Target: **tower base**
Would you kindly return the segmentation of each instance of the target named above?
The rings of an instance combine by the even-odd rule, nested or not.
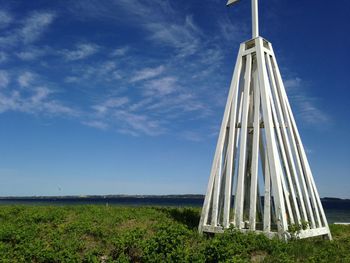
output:
[[[219,136],[199,225],[199,232],[219,233],[232,226],[244,232],[253,231],[265,234],[270,237],[277,236],[283,239],[288,239],[293,237],[302,238],[317,236],[323,236],[332,239],[326,218],[292,111],[286,93],[271,43],[260,37],[241,44],[232,80]]]

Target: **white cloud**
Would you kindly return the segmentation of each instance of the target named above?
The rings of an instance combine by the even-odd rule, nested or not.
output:
[[[25,72],[21,74],[20,74],[18,78],[18,82],[21,88],[22,87],[28,87],[34,79],[34,74],[30,72]]]
[[[0,63],[5,63],[3,62],[7,61],[8,57],[6,53],[4,52],[0,52]]]
[[[229,16],[224,16],[219,18],[218,22],[219,32],[221,33],[221,37],[229,44],[232,45],[232,42],[236,43],[240,43],[241,42],[248,37],[248,33],[249,31],[246,25],[247,24],[233,24],[229,18],[227,17]]]
[[[79,82],[80,78],[79,78],[75,76],[68,76],[64,78],[64,81],[68,83],[74,83]]]
[[[94,83],[95,86],[97,82],[99,85],[104,84],[118,80],[122,79],[123,70],[117,68],[117,64],[113,61],[107,60],[108,61],[94,63],[94,62],[80,64],[78,65],[74,65],[71,73],[74,73],[74,75],[70,75],[64,78],[64,81],[68,83]]]
[[[10,81],[9,79],[9,75],[6,71],[2,70],[0,70],[0,88],[6,88],[8,85]]]
[[[40,113],[46,115],[73,116],[77,116],[79,113],[75,110],[59,102],[49,98],[50,94],[52,94],[52,91],[45,87],[38,87],[31,90],[31,94],[27,95],[22,95],[19,91],[15,90],[6,95],[0,92],[0,112],[11,111],[17,111],[25,113],[34,114]]]
[[[178,90],[177,79],[173,77],[166,77],[162,78],[149,81],[145,86],[146,90],[145,89],[144,93],[146,96],[164,96],[174,92]]]
[[[80,112],[56,100],[54,97],[55,92],[46,85],[45,82],[40,79],[40,76],[28,71],[25,71],[12,78],[17,80],[18,85],[11,85],[8,72],[2,70],[0,73],[0,87],[10,87],[6,89],[0,89],[0,112],[13,111],[21,112],[31,114],[53,115],[75,117],[79,116]],[[11,75],[16,75],[16,73],[12,71]]]
[[[136,82],[138,81],[150,79],[155,77],[163,73],[165,69],[165,67],[161,65],[161,66],[154,68],[146,68],[134,73],[135,77],[131,78],[130,82]]]
[[[93,106],[92,108],[99,114],[104,114],[108,112],[109,110],[118,108],[125,105],[129,102],[129,99],[126,97],[116,97],[114,98],[110,98],[105,101],[104,102]]]
[[[293,78],[290,78],[284,81],[284,85],[287,90],[298,89],[301,87],[302,82],[301,78],[297,77]]]
[[[27,48],[27,49],[20,51],[16,53],[16,56],[22,60],[27,61],[35,60],[35,59],[43,56],[48,53],[48,50],[41,48],[42,49],[34,48]]]
[[[3,10],[0,10],[0,29],[3,29],[7,27],[13,20],[12,16],[7,12]]]
[[[290,100],[295,104],[296,108],[295,113],[299,116],[307,123],[317,125],[322,124],[329,123],[331,119],[329,115],[318,107],[316,103],[317,99],[309,96],[303,91],[302,86],[306,86],[306,85],[301,78],[296,77],[294,78],[290,78],[284,81],[285,88],[286,88],[289,95]]]
[[[120,122],[121,130],[127,134],[128,130],[130,135],[136,135],[140,133],[141,133],[152,136],[156,136],[164,133],[165,132],[164,128],[162,128],[159,121],[154,120],[150,119],[147,115],[131,113],[124,110],[119,110],[115,111],[113,116]]]
[[[184,24],[167,23],[163,21],[156,23],[149,23],[145,25],[146,29],[151,32],[150,39],[158,43],[167,45],[177,49],[178,55],[180,57],[184,57],[192,55],[198,51],[201,39],[200,38],[201,32],[199,28],[195,25],[191,16],[186,16]]]
[[[129,51],[129,47],[121,47],[123,48],[118,48],[114,50],[111,54],[112,57],[118,57],[123,56]]]
[[[25,20],[23,28],[19,31],[23,42],[25,43],[29,43],[34,41],[38,39],[41,35],[48,27],[53,21],[55,16],[54,14],[45,12],[39,13],[41,12],[38,12],[34,13]]]
[[[12,30],[8,31],[2,36],[0,38],[0,44],[4,46],[13,46],[19,44],[28,44],[33,42],[39,39],[53,21],[55,16],[53,13],[43,12],[35,12],[28,17],[23,20],[19,23],[21,26],[20,28],[16,28]]]
[[[61,51],[61,52],[67,60],[73,61],[74,60],[80,60],[86,58],[95,54],[98,50],[98,46],[94,44],[85,43],[83,44],[79,44],[75,50],[65,50]]]

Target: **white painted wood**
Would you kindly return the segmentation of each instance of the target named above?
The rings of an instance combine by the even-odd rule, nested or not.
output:
[[[250,202],[249,221],[251,230],[256,230],[256,210],[257,204],[258,182],[258,158],[259,148],[260,126],[260,91],[257,87],[257,69],[255,69],[253,80],[254,92],[254,111],[253,138],[252,153],[251,176]]]
[[[271,58],[274,68],[275,77],[277,86],[278,100],[281,106],[281,112],[284,119],[285,123],[283,131],[287,152],[286,152],[290,166],[293,180],[297,190],[297,195],[299,199],[302,214],[301,217],[303,221],[308,221],[308,218],[304,201],[304,198],[301,189],[297,172],[293,154],[292,151],[290,140],[293,140],[290,129],[291,125],[290,119],[288,117],[286,106],[283,102],[284,97],[281,94],[281,89],[284,88],[280,73],[278,67],[274,54]],[[272,47],[270,43],[270,47],[273,53]],[[288,131],[287,129],[288,126]]]
[[[262,168],[264,176],[264,184],[265,188],[264,195],[264,203],[263,224],[263,231],[266,232],[270,232],[271,230],[271,185],[270,172],[270,168],[269,161],[264,149],[263,140],[261,135],[260,142],[260,154],[262,162]]]
[[[278,83],[280,84],[279,86],[282,97],[281,103],[286,111],[285,119],[287,120],[288,131],[291,139],[292,152],[295,157],[296,166],[299,177],[299,181],[301,182],[302,190],[302,196],[306,205],[307,216],[305,221],[310,222],[313,229],[315,227],[315,223],[313,213],[311,206],[307,187],[306,186],[305,179],[303,175],[302,164],[301,166],[300,158],[293,126],[291,119],[289,108],[287,107],[288,103],[288,99],[285,95],[285,91],[283,83],[275,57],[276,56],[272,56],[272,58],[276,68]]]
[[[232,193],[232,180],[234,169],[234,159],[236,154],[234,151],[238,147],[235,147],[236,143],[235,143],[238,138],[236,130],[237,114],[237,103],[239,90],[238,92],[238,86],[235,86],[237,90],[234,95],[230,115],[230,128],[229,132],[228,153],[228,157],[226,173],[225,192],[224,208],[223,215],[223,223],[224,227],[229,227],[230,223],[230,213]],[[238,114],[240,115],[240,111]]]
[[[268,161],[269,159],[270,173],[274,176],[271,176],[272,188],[274,195],[274,201],[276,214],[278,222],[278,230],[281,237],[288,228],[287,221],[285,213],[286,213],[282,190],[281,180],[279,172],[277,156],[277,151],[275,142],[274,129],[272,121],[272,117],[270,105],[268,89],[270,89],[270,87],[267,75],[266,64],[263,51],[263,42],[262,38],[258,38],[254,41],[256,41],[257,56],[259,77],[259,86],[261,93],[261,99],[262,109],[266,135],[266,142]]]
[[[239,111],[238,113],[237,128],[238,128],[238,121],[240,124],[242,119],[243,103],[243,93],[244,87],[243,85],[240,95]],[[238,194],[237,195],[238,188],[237,190],[238,176],[238,172],[237,170],[236,186],[234,194],[235,198],[234,199],[234,203],[236,203]],[[233,217],[231,223],[232,225],[236,227],[236,214],[234,210]],[[235,154],[238,155],[239,155],[239,150],[238,152],[239,147],[239,143],[240,141],[237,137],[236,150]],[[241,138],[241,126],[237,129],[237,133]],[[238,161],[236,165],[238,166]]]
[[[289,198],[290,194],[287,187],[280,163],[279,162],[278,168],[280,176],[281,174],[282,191],[284,195],[284,199],[286,203],[288,214],[290,217],[291,223],[294,224],[295,220],[294,221],[294,216],[292,211]],[[282,149],[281,150],[282,160],[285,164],[286,162],[286,157],[284,151],[283,144],[279,128],[280,128],[280,126],[277,119],[276,112],[275,108],[272,101],[271,101],[272,118],[274,124],[277,137],[277,141]],[[272,94],[269,94],[270,98],[270,100],[272,100],[271,95]]]
[[[245,80],[243,96],[242,119],[241,137],[240,146],[239,162],[238,171],[238,179],[236,189],[236,194],[234,207],[235,215],[236,227],[242,228],[243,218],[243,213],[244,191],[244,182],[246,170],[246,156],[247,134],[248,117],[249,103],[250,89],[251,79],[251,75],[252,59],[251,55],[247,55],[246,60]]]
[[[282,85],[281,90],[283,94],[285,103],[288,108],[288,109],[291,114],[291,120],[293,124],[293,125],[296,129],[296,135],[298,139],[302,154],[303,154],[303,159],[304,159],[311,183],[311,185],[313,189],[318,208],[320,209],[323,222],[325,222],[326,227],[329,229],[326,216],[325,215],[323,207],[321,203],[320,199],[311,171],[310,166],[306,157],[305,151],[303,145],[301,141],[299,132],[297,128],[296,124],[287,96],[286,91],[284,87],[282,81]],[[278,73],[279,77],[280,75],[279,69],[276,62],[274,62]],[[330,231],[328,231],[328,234],[330,241],[332,238]],[[319,220],[319,216],[317,216],[317,220]],[[273,53],[273,48],[272,51]]]
[[[223,148],[224,136],[225,131],[226,133],[226,128],[228,121],[229,113],[231,106],[234,102],[233,99],[236,98],[236,93],[238,93],[238,87],[242,64],[242,58],[241,54],[245,48],[245,44],[243,42],[240,47],[231,83],[228,97],[225,109],[223,120],[221,126],[219,138],[217,144],[213,162],[206,194],[201,215],[199,226],[199,233],[203,232],[202,226],[207,223],[210,206],[212,194],[218,162],[218,158]]]
[[[258,0],[252,0],[252,37],[255,38],[259,37],[259,26],[258,9]]]
[[[211,223],[212,225],[217,226],[218,222],[217,223],[218,217],[218,211],[219,201],[220,185],[222,173],[222,155],[220,155],[219,158],[219,162],[217,172],[215,175],[214,191],[213,196],[212,214],[211,219]]]
[[[296,216],[296,221],[301,225],[301,218],[299,208],[299,206],[297,202],[295,189],[293,180],[292,179],[296,174],[295,167],[293,163],[291,151],[284,118],[279,95],[277,91],[277,85],[275,77],[275,73],[272,67],[271,60],[270,56],[268,56],[267,61],[267,66],[269,74],[271,79],[272,95],[275,99],[276,103],[276,109],[278,117],[281,123],[281,127],[282,143],[280,140],[280,144],[282,148],[282,155],[289,187],[290,187],[293,204]],[[270,51],[272,48],[270,45]],[[299,191],[300,193],[300,188]]]
[[[291,126],[295,127],[295,134],[297,138],[299,145],[301,148],[302,157],[305,163],[307,172],[309,174],[308,176],[311,186],[312,190],[311,190],[314,194],[313,201],[316,208],[316,216],[318,223],[319,226],[321,226],[320,222],[320,218],[318,214],[318,209],[320,209],[323,222],[325,222],[326,227],[328,227],[328,225],[326,217],[317,191],[308,161],[306,157],[305,150],[304,150],[296,124],[287,96],[283,83],[281,79],[281,75],[276,61],[274,57],[274,61],[273,61],[276,66],[277,75],[279,76],[279,80],[281,85],[280,89],[282,93],[284,99],[285,105],[290,115],[290,120],[292,123],[292,125],[288,124]],[[329,230],[329,239],[332,239],[331,235]],[[272,51],[273,53],[273,48]]]
[[[273,99],[271,90],[270,90],[268,91],[271,103],[272,117],[277,137],[277,141],[280,148],[280,154],[282,158],[282,162],[285,168],[287,178],[289,176],[288,172],[289,173],[286,156],[283,142],[281,132],[280,130],[283,125],[281,122],[280,124],[277,116],[275,104]],[[282,168],[280,164],[279,166],[281,177],[282,186],[286,204],[289,217],[290,220],[293,225],[295,222],[294,215],[291,206],[289,198],[290,196],[290,192],[288,189],[287,183],[285,182],[285,178],[283,175]],[[273,77],[273,75],[271,75],[269,54],[265,58],[267,63],[267,67],[270,78],[270,86],[271,86],[273,90],[275,86],[275,81]]]
[[[319,213],[318,204],[316,201],[314,188],[312,183],[311,181],[312,175],[311,171],[306,155],[296,124],[295,120],[292,113],[287,96],[285,94],[285,98],[288,102],[287,106],[291,116],[291,119],[294,130],[296,136],[298,149],[300,154],[301,159],[301,163],[303,168],[305,180],[311,196],[311,201],[312,205],[314,208],[313,212],[315,212],[316,216],[316,220],[315,220],[318,227],[322,226],[321,225],[321,222]]]
[[[309,221],[311,225],[311,228],[316,228],[314,216],[314,212],[312,208],[310,200],[309,189],[307,185],[307,180],[306,175],[304,171],[302,162],[301,158],[301,154],[298,145],[299,143],[296,136],[294,124],[292,122],[291,131],[293,137],[292,144],[294,149],[294,153],[296,157],[296,162],[298,171],[301,181],[302,188],[306,205],[307,210],[309,217]],[[289,118],[291,121],[291,113],[288,108],[287,109]],[[285,99],[285,104],[286,102],[286,97]]]
[[[242,56],[245,56],[249,54],[254,54],[256,51],[255,47],[248,49],[244,51],[243,50]]]
[[[311,222],[311,228],[301,231],[299,238],[305,238],[315,236],[325,236],[332,239],[324,212],[294,117],[292,113],[273,50],[272,44],[259,37],[254,40],[255,48],[251,40],[241,45],[234,72],[217,145],[199,227],[199,232],[221,233],[232,224],[243,232],[251,231],[262,232],[256,230],[257,198],[260,202],[258,173],[259,153],[265,183],[264,196],[265,200],[263,215],[263,233],[270,237],[278,235],[282,239],[291,238],[288,232],[288,224],[300,223],[304,220]],[[234,206],[234,217],[230,218],[233,181],[236,183]],[[249,208],[249,230],[243,220],[243,213]],[[272,223],[277,222],[278,232],[272,231]],[[243,60],[247,61],[243,67]]]
[[[315,229],[302,230],[298,235],[298,238],[302,238],[300,239],[311,237],[326,235],[328,235],[329,231],[329,229],[325,227],[321,228]]]

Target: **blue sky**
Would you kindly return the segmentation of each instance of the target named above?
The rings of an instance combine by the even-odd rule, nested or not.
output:
[[[205,193],[212,158],[239,43],[250,38],[250,1],[242,0],[238,6],[228,9],[224,1],[214,0],[197,1],[137,0],[14,1],[0,0],[0,11],[0,195],[157,194]],[[348,69],[350,38],[348,22],[350,11],[350,1],[340,0],[328,5],[315,1],[260,0],[261,35],[272,42],[294,112],[321,196],[350,197],[350,109],[349,105],[350,85]]]

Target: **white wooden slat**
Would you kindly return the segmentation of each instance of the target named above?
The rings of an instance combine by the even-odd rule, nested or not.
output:
[[[243,96],[242,119],[241,137],[240,144],[240,149],[238,171],[238,176],[236,189],[236,194],[234,206],[236,226],[240,229],[242,227],[243,215],[244,193],[244,182],[246,170],[246,151],[247,135],[248,117],[250,89],[251,79],[252,56],[247,54],[246,59],[245,81],[244,88]]]
[[[239,73],[235,67],[236,82],[234,89],[232,80],[228,99],[217,145],[199,227],[199,231],[220,233],[231,224],[243,231],[256,231],[257,197],[260,201],[258,182],[259,148],[265,184],[265,202],[263,215],[263,233],[270,237],[277,235],[282,238],[287,239],[288,223],[300,222],[305,219],[311,222],[311,228],[302,231],[302,238],[320,235],[331,237],[328,225],[300,136],[283,84],[282,79],[271,44],[259,37],[241,45],[239,57],[236,62],[236,66],[241,58]],[[247,230],[243,221],[246,209],[249,209],[249,218],[250,226]],[[230,218],[232,194],[235,184],[234,217]],[[253,65],[257,62],[258,73],[256,77],[251,75],[252,67],[247,74],[248,67]],[[277,222],[278,232],[271,232],[271,222]],[[260,106],[256,107],[258,94],[256,90],[260,91]],[[256,114],[261,115],[263,122],[257,121]],[[246,61],[250,59],[249,63],[243,63],[243,53]],[[240,81],[244,72],[244,81]]]
[[[208,219],[210,204],[212,200],[212,192],[214,186],[215,176],[217,172],[218,158],[223,147],[224,134],[226,131],[226,127],[228,122],[229,112],[232,104],[234,103],[233,98],[236,98],[235,94],[238,93],[238,87],[242,64],[242,56],[241,54],[245,48],[245,44],[243,42],[240,47],[231,83],[228,97],[225,109],[223,120],[221,126],[219,138],[217,144],[213,162],[209,179],[208,185],[204,202],[202,210],[201,217],[199,224],[199,233],[203,232],[203,227],[206,223]]]
[[[304,200],[305,200],[307,212],[308,212],[309,218],[308,222],[312,225],[309,226],[312,228],[316,228],[314,216],[314,212],[311,205],[308,186],[307,185],[305,174],[301,160],[301,158],[297,140],[295,131],[294,126],[295,125],[291,122],[290,131],[292,135],[292,148],[294,153],[296,157],[296,163],[302,188]],[[289,108],[287,108],[288,119],[291,120],[291,113]],[[284,103],[288,103],[285,97],[284,99]]]
[[[262,134],[260,134],[260,155],[262,162],[262,169],[264,177],[264,200],[263,227],[263,231],[266,232],[270,232],[271,230],[271,185],[270,170],[269,161],[264,148]]]
[[[274,69],[273,71],[270,55],[267,60],[267,64],[269,73],[271,78],[272,88],[272,92],[274,95],[276,103],[276,109],[278,117],[281,123],[281,132],[283,143],[280,144],[283,146],[283,150],[282,150],[285,166],[288,183],[290,187],[291,191],[292,198],[297,219],[297,221],[300,225],[301,219],[299,208],[299,206],[297,202],[295,189],[292,177],[296,176],[296,172],[293,159],[291,152],[290,147],[288,136],[286,129],[285,122],[280,100],[281,99],[277,90],[278,83],[276,83],[275,74]],[[301,198],[300,187],[299,189],[299,195]],[[272,46],[270,44],[270,50],[272,50]],[[300,184],[296,181],[296,185]]]
[[[218,222],[217,223],[218,217],[218,207],[219,203],[220,185],[222,173],[222,155],[220,155],[219,159],[219,163],[216,176],[215,177],[214,189],[213,198],[212,210],[211,223],[212,225],[217,226]]]
[[[291,223],[294,224],[295,220],[294,221],[294,216],[292,211],[290,203],[289,196],[290,195],[286,185],[282,170],[280,163],[280,161],[278,161],[278,167],[279,173],[281,176],[282,190],[283,190],[285,202],[287,206],[287,210],[291,220]],[[275,108],[272,101],[271,100],[271,94],[269,94],[271,103],[272,117],[275,128],[278,144],[279,142],[280,147],[284,147],[283,146],[282,140],[280,132],[279,127],[280,126],[278,122],[275,110]],[[282,158],[285,163],[286,161],[284,151],[284,149],[282,149]]]
[[[285,180],[284,176],[283,178],[282,169],[280,165],[279,165],[278,169],[281,175],[282,191],[284,194],[284,198],[287,208],[288,214],[290,218],[292,224],[296,223],[295,222],[294,216],[290,203],[289,197],[290,193],[288,190]],[[276,116],[275,109],[272,109],[274,124],[275,122],[276,131],[279,144],[281,145],[282,143],[281,135],[280,134],[278,125],[276,121]],[[282,159],[285,159],[284,153],[282,153]],[[282,152],[284,150],[283,148]]]
[[[316,197],[317,202],[321,213],[322,219],[324,223],[324,228],[325,226],[328,230],[328,234],[329,240],[332,240],[332,236],[330,231],[329,228],[326,216],[322,205],[321,200],[318,193],[315,183],[314,179],[315,178],[311,177],[312,182]]]
[[[291,125],[288,115],[285,103],[283,103],[284,98],[282,95],[281,89],[283,89],[283,84],[280,73],[277,67],[276,60],[273,53],[273,55],[271,58],[274,67],[273,68],[277,86],[278,87],[277,92],[279,97],[279,101],[281,104],[281,112],[285,122],[286,126],[283,124],[283,130],[289,163],[291,168],[292,176],[292,180],[293,178],[297,191],[297,195],[298,195],[302,213],[301,216],[304,221],[308,221],[308,217],[305,204],[304,199],[299,181],[298,175],[291,146],[290,141],[293,140],[292,134],[290,129]],[[271,44],[270,45],[270,49],[273,51]],[[287,129],[288,126],[288,131]]]
[[[284,232],[288,229],[287,219],[285,213],[286,212],[284,203],[283,198],[282,188],[280,175],[278,169],[277,156],[277,152],[273,130],[274,129],[272,121],[272,117],[271,110],[269,103],[269,93],[268,95],[269,84],[267,75],[266,64],[263,51],[263,42],[262,38],[258,38],[256,41],[257,56],[259,77],[259,86],[261,93],[261,97],[262,111],[264,122],[265,127],[266,139],[267,155],[269,159],[270,171],[273,176],[271,176],[272,185],[272,189],[274,193],[274,200],[276,212],[276,215],[278,219],[278,233],[282,236]]]
[[[260,126],[260,91],[257,87],[258,82],[257,79],[257,71],[253,72],[254,100],[254,111],[253,136],[252,155],[251,178],[250,200],[250,204],[249,221],[251,230],[256,230],[256,212],[257,202],[258,182],[258,172],[259,148]]]
[[[239,153],[238,151],[241,133],[241,126],[237,131],[236,146],[234,154],[235,161],[234,159],[235,165],[235,169],[237,165],[238,167],[238,163],[236,160],[237,155],[239,155]],[[238,115],[237,122],[240,122],[241,124],[242,117],[243,99],[243,94],[244,84],[240,94],[240,99]],[[236,220],[235,222],[236,215],[237,214],[233,213],[233,217],[231,222],[229,223],[232,224],[234,226],[236,226]],[[234,203],[238,202],[237,201],[236,196],[237,198],[237,187],[235,189],[234,196]],[[237,173],[236,177],[238,177],[238,170]],[[235,180],[238,181],[238,178]],[[237,183],[236,181],[236,187],[237,185]]]
[[[240,110],[240,106],[241,105],[237,106],[238,96],[238,86],[237,91],[234,95],[230,115],[230,125],[229,136],[227,160],[226,176],[224,200],[223,223],[224,227],[229,227],[230,221],[230,213],[232,193],[232,184],[234,169],[234,160],[236,155],[235,151],[237,147],[235,147],[236,143],[237,134],[236,130],[237,116],[237,109]]]
[[[305,166],[305,158],[303,158],[303,154],[301,149],[300,146],[301,142],[302,141],[298,140],[297,130],[296,124],[292,122],[292,127],[293,131],[296,141],[296,148],[298,152],[299,156],[299,160],[297,162],[301,169],[302,173],[303,180],[302,180],[305,190],[308,202],[307,205],[310,206],[311,220],[311,226],[312,228],[316,228],[320,223],[320,219],[315,198],[315,197],[308,173],[308,172]],[[291,111],[288,109],[289,110],[290,118],[293,118]],[[316,221],[315,218],[315,212],[316,214]],[[312,208],[314,207],[315,209]]]
[[[313,212],[311,206],[310,200],[307,187],[306,186],[305,179],[303,175],[304,174],[300,160],[300,158],[298,148],[296,142],[296,137],[294,131],[293,124],[291,119],[291,115],[290,108],[288,108],[288,103],[289,105],[288,99],[286,96],[286,94],[284,86],[276,60],[274,54],[272,57],[276,69],[277,75],[277,79],[282,97],[282,104],[286,110],[286,115],[285,117],[287,121],[289,129],[290,137],[291,137],[292,151],[294,152],[297,170],[299,174],[300,181],[302,186],[303,196],[306,206],[307,211],[310,218],[311,227],[315,229],[315,222]]]
[[[282,121],[280,124],[277,114],[272,91],[275,91],[276,88],[274,76],[273,77],[271,66],[270,57],[268,54],[265,58],[267,62],[267,67],[270,78],[270,86],[273,90],[269,90],[269,94],[271,103],[273,121],[275,125],[275,129],[277,137],[277,141],[280,147],[280,153],[285,169],[286,176],[288,181],[288,184],[291,190],[291,191],[288,190],[288,186],[283,175],[281,164],[279,166],[281,170],[280,173],[282,176],[282,184],[288,213],[292,224],[300,220],[295,220],[293,211],[292,210],[289,197],[292,191],[292,198],[294,201],[295,207],[297,207],[294,191],[293,185],[290,179],[290,173],[287,160],[286,154],[282,137],[281,133],[281,129],[284,124]],[[276,106],[279,105],[278,97],[275,101],[276,101]]]
[[[314,181],[310,167],[301,139],[292,111],[285,91],[284,90],[284,95],[287,101],[287,106],[289,111],[291,115],[291,119],[297,141],[297,146],[299,147],[299,151],[301,156],[301,161],[305,175],[307,185],[311,194],[311,198],[312,204],[315,209],[316,219],[317,226],[319,227],[323,226],[321,221],[318,206],[319,208],[319,204],[316,200],[318,195],[317,189],[315,189],[313,180]],[[323,210],[322,205],[321,208]]]

